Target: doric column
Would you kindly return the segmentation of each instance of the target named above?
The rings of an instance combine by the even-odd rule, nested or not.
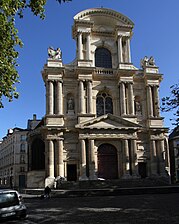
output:
[[[128,90],[129,100],[128,104],[129,102],[129,114],[134,115],[135,111],[134,113],[134,103],[133,88],[133,84],[131,83],[128,84]]]
[[[150,163],[151,171],[151,175],[157,175],[157,153],[156,144],[155,140],[151,140],[150,145],[150,159],[151,157],[150,161],[151,159]]]
[[[147,86],[147,101],[148,115],[153,117],[153,102],[152,91],[152,87],[151,86]]]
[[[123,63],[123,58],[122,45],[122,36],[118,36],[118,61],[119,63]]]
[[[127,53],[128,63],[131,63],[131,56],[130,43],[130,37],[128,37],[126,41],[127,43]]]
[[[52,140],[49,140],[48,143],[48,159],[49,157],[48,164],[48,173],[49,177],[54,177],[54,144]]]
[[[137,153],[136,154],[137,150],[137,147],[136,140],[132,139],[131,142],[131,162],[132,176],[134,176],[138,175],[138,171],[137,171],[135,166]]]
[[[86,175],[86,148],[85,141],[86,140],[82,139],[80,141],[81,154],[80,169],[80,176],[79,180],[84,180],[88,179]]]
[[[78,58],[79,60],[83,59],[82,56],[82,34],[80,31],[78,34]]]
[[[87,95],[88,99],[88,113],[90,113],[91,115],[92,111],[92,82],[90,79],[87,84],[88,86],[87,85],[88,91],[88,97]]]
[[[63,154],[63,140],[57,140],[57,158],[58,156],[57,161],[57,176],[61,176],[64,177],[64,169]]]
[[[59,81],[57,83],[57,97],[56,101],[57,109],[57,114],[60,115],[58,114],[63,114],[62,109],[62,104],[63,106],[62,101],[63,101],[62,92],[62,83],[63,82]]]
[[[79,113],[84,114],[84,105],[85,107],[84,102],[84,85],[82,80],[79,80]]]
[[[86,50],[86,60],[90,60],[90,33],[87,33],[87,37]]]
[[[126,115],[126,109],[125,94],[125,84],[126,83],[122,82],[120,84],[120,99],[121,111],[121,115]]]
[[[159,95],[158,91],[159,87],[157,86],[152,87],[154,88],[154,113],[155,117],[159,117],[160,115],[160,110],[159,107],[160,109],[159,102]]]
[[[130,163],[129,156],[129,149],[128,140],[126,139],[124,139],[123,142],[124,149],[123,154],[123,178],[128,178],[130,174],[130,166],[129,161]]]
[[[49,106],[48,111],[50,115],[54,114],[54,86],[52,81],[47,82],[49,83],[48,90],[49,90],[48,93],[48,100],[49,98],[48,103],[48,108]]]

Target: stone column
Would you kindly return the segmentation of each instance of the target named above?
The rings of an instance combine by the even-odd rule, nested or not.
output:
[[[86,60],[90,60],[90,33],[87,33],[87,37],[86,50]]]
[[[80,140],[81,154],[81,158],[80,171],[80,175],[79,180],[86,180],[88,179],[86,175],[86,151],[85,140],[83,139]]]
[[[63,99],[62,94],[62,83],[63,82],[59,81],[57,83],[57,97],[56,101],[57,109],[57,114],[59,115],[63,114],[62,106],[63,104],[62,103]]]
[[[125,94],[125,84],[126,83],[122,82],[120,84],[120,99],[121,111],[121,115],[126,115],[126,109]]]
[[[151,116],[153,117],[153,102],[152,91],[152,87],[151,86],[147,86],[147,101],[148,115],[148,116],[152,117]]]
[[[159,148],[158,149],[159,164],[159,172],[161,176],[166,176],[165,165],[164,154],[165,150],[164,145],[164,140],[160,140],[158,143]]]
[[[132,162],[131,160],[132,175],[134,177],[138,176],[138,169],[137,171],[135,164],[136,166],[136,162],[137,150],[136,140],[132,139],[131,142],[131,158]]]
[[[79,113],[84,114],[84,85],[82,80],[79,80]]]
[[[82,57],[82,34],[80,31],[78,34],[78,59],[80,60],[84,59]]]
[[[97,177],[95,173],[95,155],[94,148],[95,150],[94,145],[94,140],[90,139],[92,140],[89,140],[89,144],[90,154],[90,179],[93,180],[97,179]]]
[[[129,161],[130,163],[129,156],[129,148],[128,141],[129,140],[125,139],[123,141],[124,152],[123,150],[123,179],[128,179],[130,175],[130,166]]]
[[[129,93],[128,91],[129,99],[129,103],[128,101],[129,107],[129,114],[134,115],[135,114],[134,107],[134,102],[133,89],[133,85],[134,84],[130,83],[128,85],[128,89]]]
[[[128,37],[126,41],[127,43],[126,42],[127,46],[127,53],[128,63],[131,63],[131,56],[130,43],[130,37]]]
[[[159,117],[160,115],[160,110],[159,99],[159,95],[158,91],[159,87],[157,86],[152,87],[154,88],[154,100],[155,98],[154,103],[154,113],[155,117]]]
[[[157,153],[156,144],[155,140],[151,140],[150,145],[150,156],[151,160],[150,163],[151,171],[151,175],[155,175],[154,176],[158,175],[157,172]]]
[[[47,173],[49,173],[49,177],[54,177],[54,144],[52,140],[49,140],[48,143],[48,159],[49,157],[48,168],[49,172]]]
[[[64,169],[63,154],[63,140],[57,140],[57,157],[58,155],[57,162],[57,176],[61,176],[64,177]]]
[[[48,94],[49,92],[48,99],[49,99],[48,102],[48,107],[49,105],[48,111],[50,115],[54,114],[54,86],[52,81],[49,81],[49,89]]]
[[[91,114],[92,112],[92,82],[90,79],[88,82],[88,97],[87,95],[88,99],[88,113]]]
[[[119,63],[123,63],[123,58],[122,45],[122,36],[118,36],[118,61]]]
[[[49,83],[50,82],[46,81],[46,113],[48,116],[49,112]]]

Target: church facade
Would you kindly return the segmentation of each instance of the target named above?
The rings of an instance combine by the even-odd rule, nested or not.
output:
[[[140,68],[135,67],[132,62],[130,47],[134,24],[130,19],[120,13],[110,9],[100,8],[92,8],[78,13],[74,18],[74,24],[72,28],[73,37],[76,42],[76,58],[71,64],[63,64],[60,49],[55,50],[51,48],[48,49],[49,57],[43,69],[42,74],[46,89],[46,113],[43,119],[43,124],[32,133],[30,137],[30,171],[29,178],[34,175],[39,176],[37,179],[43,178],[45,185],[53,184],[55,178],[59,176],[64,177],[69,181],[95,180],[100,179],[110,180],[117,179],[137,179],[150,177],[158,178],[163,177],[168,178],[166,170],[169,166],[167,137],[166,136],[168,130],[163,125],[163,119],[160,115],[159,88],[162,80],[162,74],[159,73],[159,69],[156,65],[153,57],[145,57],[141,60]],[[41,154],[33,151],[39,148],[37,147],[32,147],[35,140],[37,142],[43,155],[44,165],[33,165],[34,158]],[[41,140],[37,141],[36,137],[38,134]]]

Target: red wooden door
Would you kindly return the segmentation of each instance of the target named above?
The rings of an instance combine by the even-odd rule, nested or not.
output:
[[[98,177],[106,179],[117,179],[118,177],[118,165],[117,152],[116,148],[112,145],[108,144],[102,144],[98,149]]]

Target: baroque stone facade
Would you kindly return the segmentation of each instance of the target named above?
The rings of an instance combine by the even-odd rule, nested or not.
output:
[[[53,184],[55,178],[59,176],[67,178],[69,181],[105,179],[119,179],[157,177],[167,177],[166,167],[168,167],[168,150],[166,134],[168,130],[163,125],[163,119],[160,115],[159,104],[159,88],[162,77],[157,66],[155,64],[153,57],[145,57],[141,61],[141,68],[136,67],[132,64],[130,47],[134,24],[130,19],[120,13],[110,9],[100,8],[96,8],[83,11],[74,16],[74,24],[72,29],[73,37],[76,42],[76,58],[71,64],[63,64],[59,48],[56,50],[49,48],[49,57],[42,72],[43,79],[46,87],[46,113],[44,117],[43,126],[40,130],[42,138],[45,143],[44,147],[45,157],[45,185]]]

